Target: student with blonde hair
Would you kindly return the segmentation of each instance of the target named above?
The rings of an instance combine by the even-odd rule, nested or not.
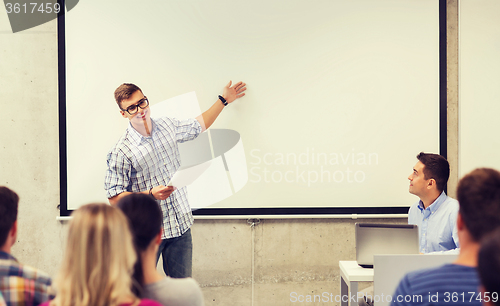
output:
[[[56,293],[55,299],[42,305],[59,306],[117,306],[122,305],[161,306],[152,300],[141,300],[131,292],[132,280],[131,276],[136,257],[127,220],[120,210],[105,204],[89,204],[83,206],[73,213],[73,219],[70,224],[65,255],[58,275],[54,282]]]
[[[123,211],[129,221],[137,254],[137,260],[134,270],[134,278],[139,286],[136,293],[140,296],[158,301],[163,305],[176,306],[202,306],[204,305],[202,292],[197,282],[191,278],[178,278],[166,277],[158,273],[156,269],[157,257],[158,249],[161,242],[162,228],[162,214],[159,205],[151,196],[138,193],[134,193],[124,197],[118,202],[117,207]]]

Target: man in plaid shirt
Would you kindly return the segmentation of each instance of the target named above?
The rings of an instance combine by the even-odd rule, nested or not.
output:
[[[231,87],[231,80],[224,88],[223,92],[212,107],[196,118],[185,120],[181,120],[166,117],[157,119],[150,118],[149,101],[137,85],[124,83],[115,90],[115,99],[120,109],[120,114],[129,120],[129,125],[125,133],[107,155],[107,163],[108,167],[105,178],[105,189],[110,202],[113,206],[123,197],[131,193],[139,193],[149,194],[157,200],[162,211],[163,223],[162,241],[159,248],[158,255],[162,254],[163,260],[163,269],[167,275],[177,278],[190,277],[192,273],[192,241],[190,228],[193,223],[193,218],[187,197],[187,188],[183,187],[179,189],[167,185],[181,164],[179,151],[177,143],[193,140],[202,132],[210,127],[226,105],[245,95],[246,88],[244,83],[240,82]]]
[[[49,290],[51,283],[50,277],[46,274],[34,268],[20,264],[10,253],[12,245],[14,244],[17,234],[17,216],[19,197],[15,192],[6,187],[0,186],[0,287],[0,306],[3,301],[5,306],[22,305],[26,306],[33,305],[38,305],[50,299]]]

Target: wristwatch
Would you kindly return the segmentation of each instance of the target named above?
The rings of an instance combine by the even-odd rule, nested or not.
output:
[[[225,106],[229,105],[227,104],[229,103],[225,100],[227,99],[224,99],[220,94],[218,97],[222,102],[224,105]]]

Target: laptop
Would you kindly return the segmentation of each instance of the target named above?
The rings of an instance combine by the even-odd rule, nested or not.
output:
[[[359,265],[366,268],[372,268],[374,261],[374,254],[419,254],[419,246],[418,229],[416,225],[398,224],[359,223],[355,223],[356,260]]]

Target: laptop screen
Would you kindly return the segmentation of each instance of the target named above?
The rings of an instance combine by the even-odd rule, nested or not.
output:
[[[365,267],[373,267],[374,254],[419,254],[419,248],[418,229],[416,225],[398,224],[363,223],[355,223],[356,252],[356,260],[359,265]]]

